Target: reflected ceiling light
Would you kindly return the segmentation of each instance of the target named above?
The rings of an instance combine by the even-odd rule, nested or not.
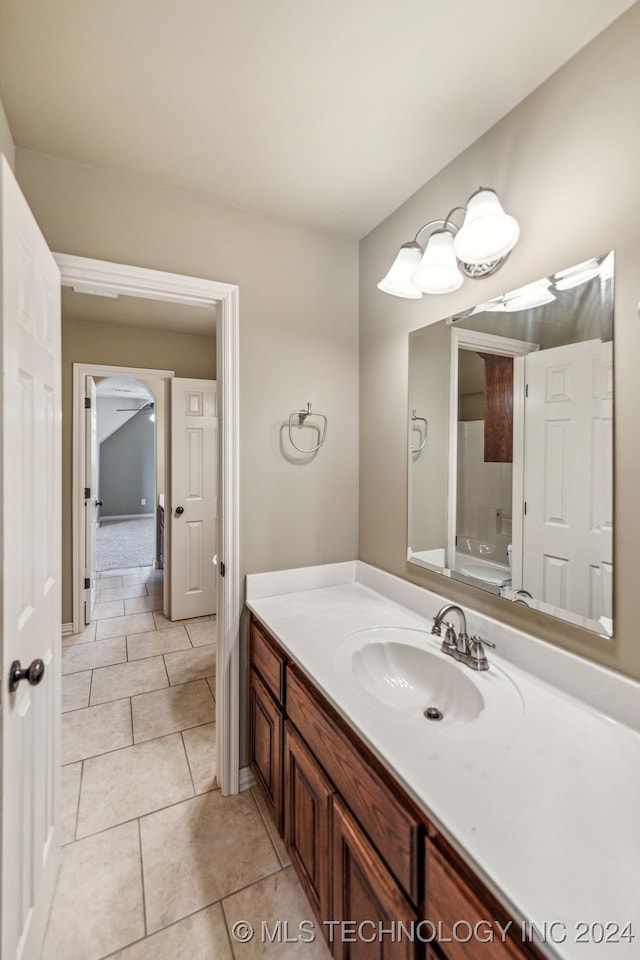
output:
[[[556,299],[551,288],[551,283],[548,277],[524,286],[495,299],[479,305],[472,311],[471,315],[487,312],[513,312],[535,308],[551,302]]]
[[[387,275],[377,285],[380,290],[395,296],[417,300],[423,293],[436,294],[453,292],[461,286],[465,277],[476,279],[488,276],[500,269],[519,238],[519,227],[517,221],[505,213],[494,190],[481,188],[468,199],[466,207],[454,207],[444,220],[431,220],[419,229],[413,241],[403,244]],[[457,226],[451,218],[460,210],[464,213],[463,225]],[[420,243],[420,236],[430,230],[425,247]]]
[[[600,265],[597,259],[593,258],[573,266],[557,272],[554,276],[554,284],[557,290],[567,290],[581,285],[593,279],[600,274]]]

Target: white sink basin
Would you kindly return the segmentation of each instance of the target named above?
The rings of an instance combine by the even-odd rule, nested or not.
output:
[[[484,708],[484,697],[469,675],[465,675],[455,661],[446,659],[444,655],[401,642],[372,640],[354,652],[352,656],[353,675],[363,688],[388,706],[400,711],[414,714],[424,712],[429,706],[442,712],[442,717],[454,722],[470,721],[476,718]]]
[[[483,728],[490,721],[514,723],[522,713],[523,705],[517,688],[501,669],[491,662],[489,671],[479,673],[443,654],[439,648],[440,641],[428,632],[411,628],[380,626],[358,631],[345,637],[336,650],[335,662],[342,675],[355,684],[360,692],[396,721],[418,724],[443,732],[463,727],[470,730],[478,725]]]

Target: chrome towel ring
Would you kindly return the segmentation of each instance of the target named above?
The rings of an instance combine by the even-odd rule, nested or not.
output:
[[[427,437],[428,423],[426,418],[421,417],[417,416],[415,407],[412,411],[411,421],[415,422],[419,421],[424,423],[424,435],[420,444],[418,447],[414,447],[412,443],[411,447],[411,452],[417,453],[421,451],[424,447],[426,443]],[[420,429],[418,426],[416,429]]]
[[[311,403],[308,401],[306,410],[293,411],[289,417],[289,439],[293,447],[299,452],[306,454],[312,453],[318,450],[325,441],[327,429],[327,417],[320,413],[312,411]],[[314,417],[319,419],[323,424],[318,428],[320,432],[320,438],[316,446],[308,448],[302,448],[297,445],[293,439],[292,428],[296,417],[298,426],[304,425],[308,417]]]

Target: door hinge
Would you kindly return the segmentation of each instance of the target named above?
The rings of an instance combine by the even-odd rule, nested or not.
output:
[[[525,517],[527,513],[527,503],[528,502],[524,501],[524,513]]]
[[[85,487],[84,490],[84,499],[90,499],[91,495],[91,490],[89,487]]]
[[[91,587],[91,582],[90,578],[84,578],[84,589],[90,589]]]
[[[528,382],[525,386],[525,399],[527,399],[529,395],[529,387]]]
[[[219,567],[220,565],[220,573],[221,577],[225,577],[225,566],[224,562],[221,561]]]
[[[84,400],[84,408],[87,409],[91,409],[91,398],[89,397],[85,397]]]

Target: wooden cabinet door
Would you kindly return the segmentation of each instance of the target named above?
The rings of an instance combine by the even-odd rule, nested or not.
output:
[[[486,941],[477,937],[468,940],[456,938],[453,934],[459,921],[464,921],[465,935],[469,926],[473,929],[481,929],[483,938],[487,933],[487,924],[489,917],[493,927],[500,922],[501,929],[515,931],[515,925],[509,926],[510,919],[504,910],[482,886],[478,880],[475,888],[470,885],[452,861],[434,842],[428,841],[426,846],[425,863],[426,913],[431,922],[442,928],[445,945],[440,945],[440,949],[447,960],[527,960],[535,958],[543,959],[533,945],[523,944],[509,938],[503,940],[496,927],[494,939]]]
[[[263,792],[277,829],[282,832],[282,750],[283,720],[281,710],[256,672],[251,668],[250,673],[250,755],[251,767],[258,783]]]
[[[335,960],[416,960],[419,945],[408,936],[384,934],[385,930],[399,931],[399,923],[410,931],[418,919],[414,909],[401,892],[395,880],[357,823],[338,798],[334,796],[332,809],[332,888],[333,952]]]
[[[291,858],[316,914],[323,919],[331,915],[329,888],[331,799],[334,789],[293,727],[287,723],[285,731],[284,766],[285,774],[284,835]]]

